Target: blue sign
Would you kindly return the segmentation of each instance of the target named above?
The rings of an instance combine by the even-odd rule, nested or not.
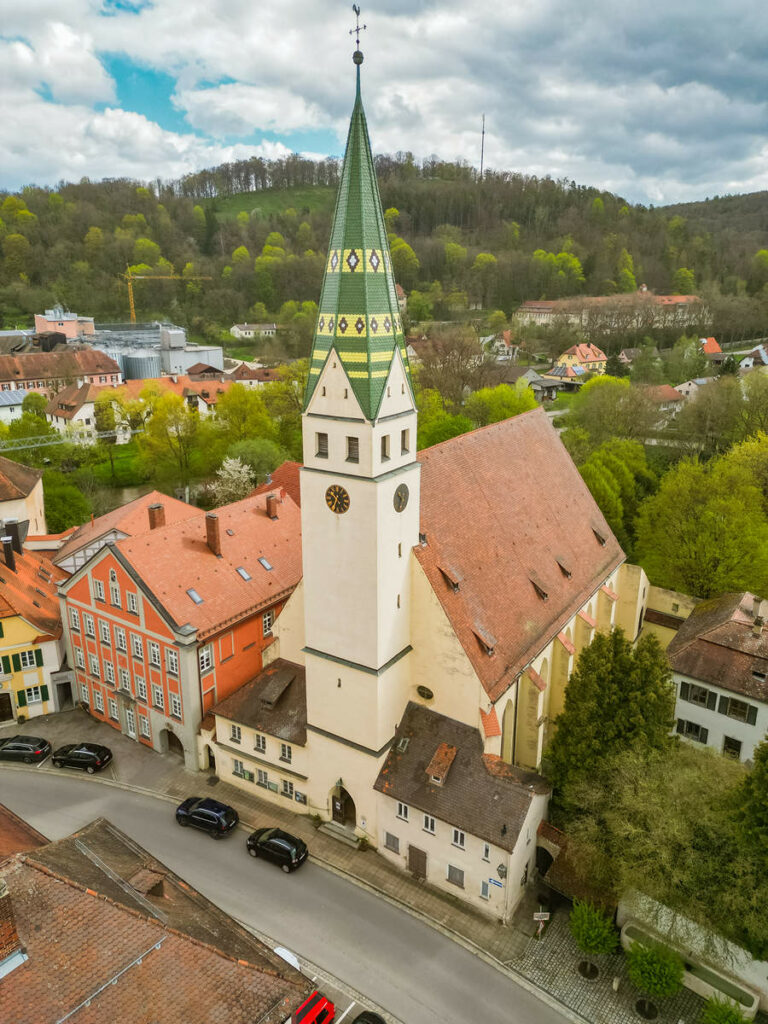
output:
[[[501,882],[493,878],[489,878],[488,880],[489,884],[499,887],[503,887]]]

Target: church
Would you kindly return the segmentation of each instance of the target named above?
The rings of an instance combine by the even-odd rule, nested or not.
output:
[[[201,750],[209,749],[221,777],[247,789],[260,785],[266,798],[318,816],[354,843],[364,840],[400,866],[507,920],[535,866],[536,831],[546,812],[549,788],[537,772],[577,657],[598,631],[618,626],[635,639],[642,620],[647,584],[643,571],[629,563],[542,408],[416,452],[417,409],[362,98],[359,50],[355,55],[357,85],[318,313],[303,414],[303,464],[299,470],[302,577],[274,623],[275,642],[264,652],[264,672],[213,708],[201,727]],[[294,508],[289,488],[277,488],[277,505]]]

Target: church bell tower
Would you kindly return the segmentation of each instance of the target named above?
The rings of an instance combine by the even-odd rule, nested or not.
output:
[[[361,95],[360,72],[363,56],[356,50],[356,92],[332,228],[305,397],[301,481],[308,737],[312,750],[311,803],[328,806],[331,816],[376,840],[374,782],[408,698],[411,604],[411,549],[418,543],[420,466],[416,460],[416,410],[387,237]]]

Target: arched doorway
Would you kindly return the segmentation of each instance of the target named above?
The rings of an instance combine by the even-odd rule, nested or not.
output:
[[[356,811],[354,802],[351,796],[343,786],[337,785],[331,792],[332,820],[340,824],[349,828],[354,828],[356,824]]]
[[[161,748],[163,752],[168,752],[184,758],[185,754],[183,745],[180,739],[172,732],[168,729],[163,729],[160,734],[161,744]]]
[[[206,749],[208,758],[208,770],[215,774],[216,766],[215,755],[213,750],[210,745],[206,745]]]

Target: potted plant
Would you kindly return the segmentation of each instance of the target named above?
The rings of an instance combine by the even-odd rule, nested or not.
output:
[[[682,987],[684,972],[684,962],[677,952],[659,944],[647,944],[635,942],[627,951],[626,957],[629,980],[644,996],[636,1002],[637,1012],[646,1019],[653,1020],[658,1014],[658,1009],[653,1001],[671,997],[677,994]]]
[[[699,1024],[748,1024],[748,1019],[733,1002],[729,1000],[712,997],[706,1003],[699,1018]]]
[[[569,919],[570,931],[579,948],[586,956],[578,965],[579,972],[585,978],[591,980],[597,977],[599,973],[598,967],[591,958],[598,955],[610,954],[616,950],[618,943],[618,937],[612,920],[599,908],[587,901],[574,900]]]

